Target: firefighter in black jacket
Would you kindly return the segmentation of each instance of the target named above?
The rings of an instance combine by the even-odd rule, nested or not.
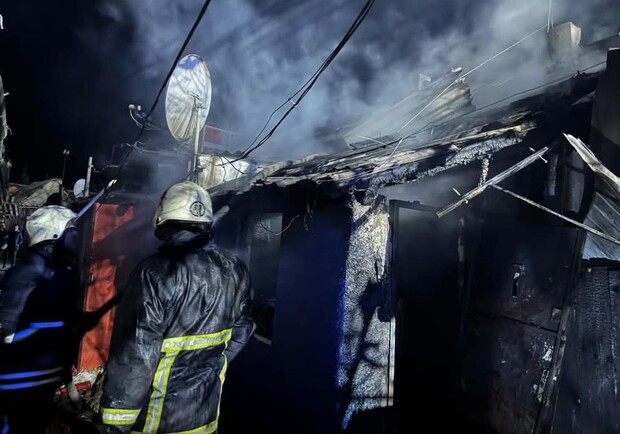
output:
[[[211,433],[217,430],[221,394],[228,364],[249,340],[254,328],[250,315],[251,286],[247,269],[238,258],[220,249],[210,241],[210,229],[213,219],[212,205],[209,195],[202,187],[189,181],[171,186],[162,196],[154,218],[155,234],[165,242],[157,253],[143,261],[136,269],[116,313],[104,390],[101,402],[102,432],[172,433],[176,432]]]
[[[25,259],[8,271],[2,283],[0,321],[2,329],[2,341],[0,345],[0,408],[2,433],[19,433],[36,434],[43,433],[51,415],[54,391],[60,384],[71,380],[71,365],[74,355],[72,330],[77,311],[76,298],[79,287],[79,275],[73,263],[77,246],[77,230],[72,226],[77,214],[62,206],[46,206],[35,211],[29,218],[26,225],[29,248]]]

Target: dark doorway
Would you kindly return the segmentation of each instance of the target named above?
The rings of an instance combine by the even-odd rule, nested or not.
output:
[[[557,332],[565,312],[566,294],[580,248],[580,240],[576,229],[546,225],[528,225],[490,219],[477,229],[473,225],[465,243],[470,275],[467,307],[462,326],[462,337],[458,349],[459,359],[456,404],[462,418],[485,426],[493,432],[505,434],[533,434],[550,415],[545,416],[541,411],[553,381],[550,374],[558,336]]]
[[[400,432],[413,432],[424,426],[433,426],[434,430],[441,431],[441,421],[451,419],[447,413],[451,406],[452,374],[454,351],[458,328],[458,271],[459,257],[458,248],[459,226],[457,217],[438,218],[434,212],[423,210],[417,204],[392,200],[390,209],[393,225],[394,261],[393,265],[397,305],[395,384],[395,405],[398,415]]]

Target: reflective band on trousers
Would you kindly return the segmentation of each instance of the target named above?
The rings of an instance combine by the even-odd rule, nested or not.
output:
[[[103,408],[102,415],[102,419],[104,424],[111,425],[133,425],[136,421],[139,415],[140,410],[117,409],[109,408]]]
[[[0,390],[17,390],[30,388],[61,381],[61,377],[57,375],[52,377],[48,376],[52,374],[58,374],[64,368],[60,367],[50,369],[35,371],[28,371],[0,374],[0,381],[23,380],[28,380],[30,381],[20,382],[0,383]]]
[[[158,432],[163,411],[164,403],[171,369],[178,354],[182,351],[187,351],[203,349],[214,347],[225,344],[231,339],[232,333],[232,329],[227,329],[220,332],[209,334],[170,338],[164,339],[161,351],[165,354],[160,360],[154,377],[152,387],[153,391],[149,401],[147,414],[143,433],[149,434]],[[209,432],[211,424],[198,428],[200,431],[188,431],[185,433],[207,433],[214,432],[217,428],[217,419],[215,423],[216,428]]]

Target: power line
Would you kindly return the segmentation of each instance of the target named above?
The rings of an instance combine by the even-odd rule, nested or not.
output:
[[[388,142],[384,142],[374,139],[370,140],[377,142],[381,145],[376,148],[388,148],[395,145],[398,146],[405,140],[418,134],[435,128],[439,128],[476,113],[487,109],[519,96],[527,94],[559,83],[576,76],[581,73],[598,67],[606,63],[606,61],[602,61],[572,73],[535,87],[530,88],[510,95],[481,107],[475,109],[470,112],[462,114],[456,117],[437,124],[428,123],[423,127],[406,136],[401,137]],[[444,140],[454,135],[461,135],[465,130],[461,130],[445,136],[443,136],[438,139]],[[367,171],[354,176],[354,178],[359,178],[367,175]],[[364,148],[360,148],[362,151]]]
[[[443,95],[454,85],[469,75],[481,68],[521,43],[547,27],[546,24],[532,32],[488,59],[487,59],[469,71],[453,81],[437,95],[433,98],[424,106],[407,122],[397,131],[400,132],[410,124],[429,107]],[[396,146],[392,152],[393,155],[397,150],[399,146]]]
[[[343,38],[341,42],[306,83],[294,94],[271,113],[263,127],[257,136],[238,158],[231,162],[235,162],[245,158],[252,152],[262,146],[274,133],[280,125],[295,108],[315,83],[320,75],[327,67],[350,38],[357,29],[368,13],[375,0],[369,0]],[[456,83],[479,69],[524,41],[547,27],[546,25],[539,28],[478,65],[452,82],[421,109],[404,125],[397,131],[400,132],[412,122],[431,105],[451,88]],[[274,115],[284,107],[289,101],[292,105],[269,133],[265,136],[255,145],[256,142],[266,129]],[[392,153],[396,152],[402,139],[390,144],[397,143]],[[297,101],[294,101],[294,97],[303,92]]]
[[[490,58],[486,60],[477,66],[461,76],[460,78],[464,78],[487,64],[506,52],[515,47],[544,29],[547,26],[542,26],[506,48]]]
[[[439,124],[433,124],[429,123],[420,129],[402,138],[386,144],[389,145],[396,143],[400,140],[410,138],[422,132],[428,131],[430,129],[441,127],[451,123],[457,120],[468,116],[474,113],[482,111],[501,103],[519,96],[527,94],[561,82],[575,76],[575,72],[567,75],[541,85],[515,93],[469,112],[448,120]],[[584,72],[600,66],[606,63],[606,60],[577,71],[577,73]]]
[[[513,94],[461,115],[438,124],[434,124],[428,123],[423,127],[406,136],[388,142],[384,142],[374,139],[370,140],[377,142],[381,145],[376,148],[387,148],[395,145],[399,145],[405,140],[418,134],[435,128],[439,128],[454,122],[460,119],[465,118],[475,113],[485,110],[501,103],[519,96],[527,94],[559,83],[576,76],[581,73],[598,67],[606,63],[606,60],[576,71],[576,73],[572,73],[535,87],[530,88]],[[466,130],[462,130],[449,135],[440,137],[442,141],[454,135],[461,135]],[[354,178],[359,178],[365,176],[369,172],[364,172],[354,176]]]
[[[375,1],[376,0],[368,0],[340,42],[332,52],[315,72],[298,91],[294,94],[284,103],[277,108],[270,116],[267,122],[257,137],[252,143],[241,155],[236,161],[245,158],[252,152],[264,145],[268,141],[283,122],[305,97],[315,84],[320,76],[332,62],[340,52],[367,16]],[[275,125],[258,143],[254,144],[258,138],[266,128],[273,115],[290,102],[291,106],[278,121]],[[294,99],[298,94],[299,96],[296,102]]]
[[[385,143],[381,142],[384,148],[399,144],[405,140],[430,129],[442,127],[462,118],[469,116],[474,113],[479,112],[506,101],[519,96],[530,93],[561,82],[570,78],[574,77],[580,73],[596,68],[606,63],[606,61],[603,61],[579,70],[575,73],[570,74],[551,81],[538,86],[521,91],[469,112],[448,120],[439,124],[433,124],[429,123],[425,126],[414,132],[406,136]],[[445,140],[451,136],[463,134],[462,133],[467,130],[463,130],[441,137],[436,140]],[[359,178],[368,174],[368,171],[354,175],[353,178]]]
[[[156,107],[164,90],[178,63],[192,38],[195,31],[200,23],[212,0],[205,0],[205,2],[178,52],[171,67],[162,84],[151,106],[144,119],[144,121],[134,142],[137,143],[146,128],[149,119]],[[118,169],[114,178],[117,180],[129,157],[135,148],[136,147],[131,147],[127,153]],[[103,197],[107,196],[107,190],[106,193]]]

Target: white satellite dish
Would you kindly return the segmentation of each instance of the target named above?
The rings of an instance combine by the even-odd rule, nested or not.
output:
[[[177,65],[170,78],[168,85],[165,104],[167,125],[174,138],[179,141],[185,141],[196,136],[196,130],[200,131],[204,126],[210,109],[212,93],[211,77],[207,65],[198,55],[191,54],[182,58]]]
[[[83,198],[85,195],[86,183],[85,179],[79,179],[75,184],[73,189],[73,193],[76,198]]]

